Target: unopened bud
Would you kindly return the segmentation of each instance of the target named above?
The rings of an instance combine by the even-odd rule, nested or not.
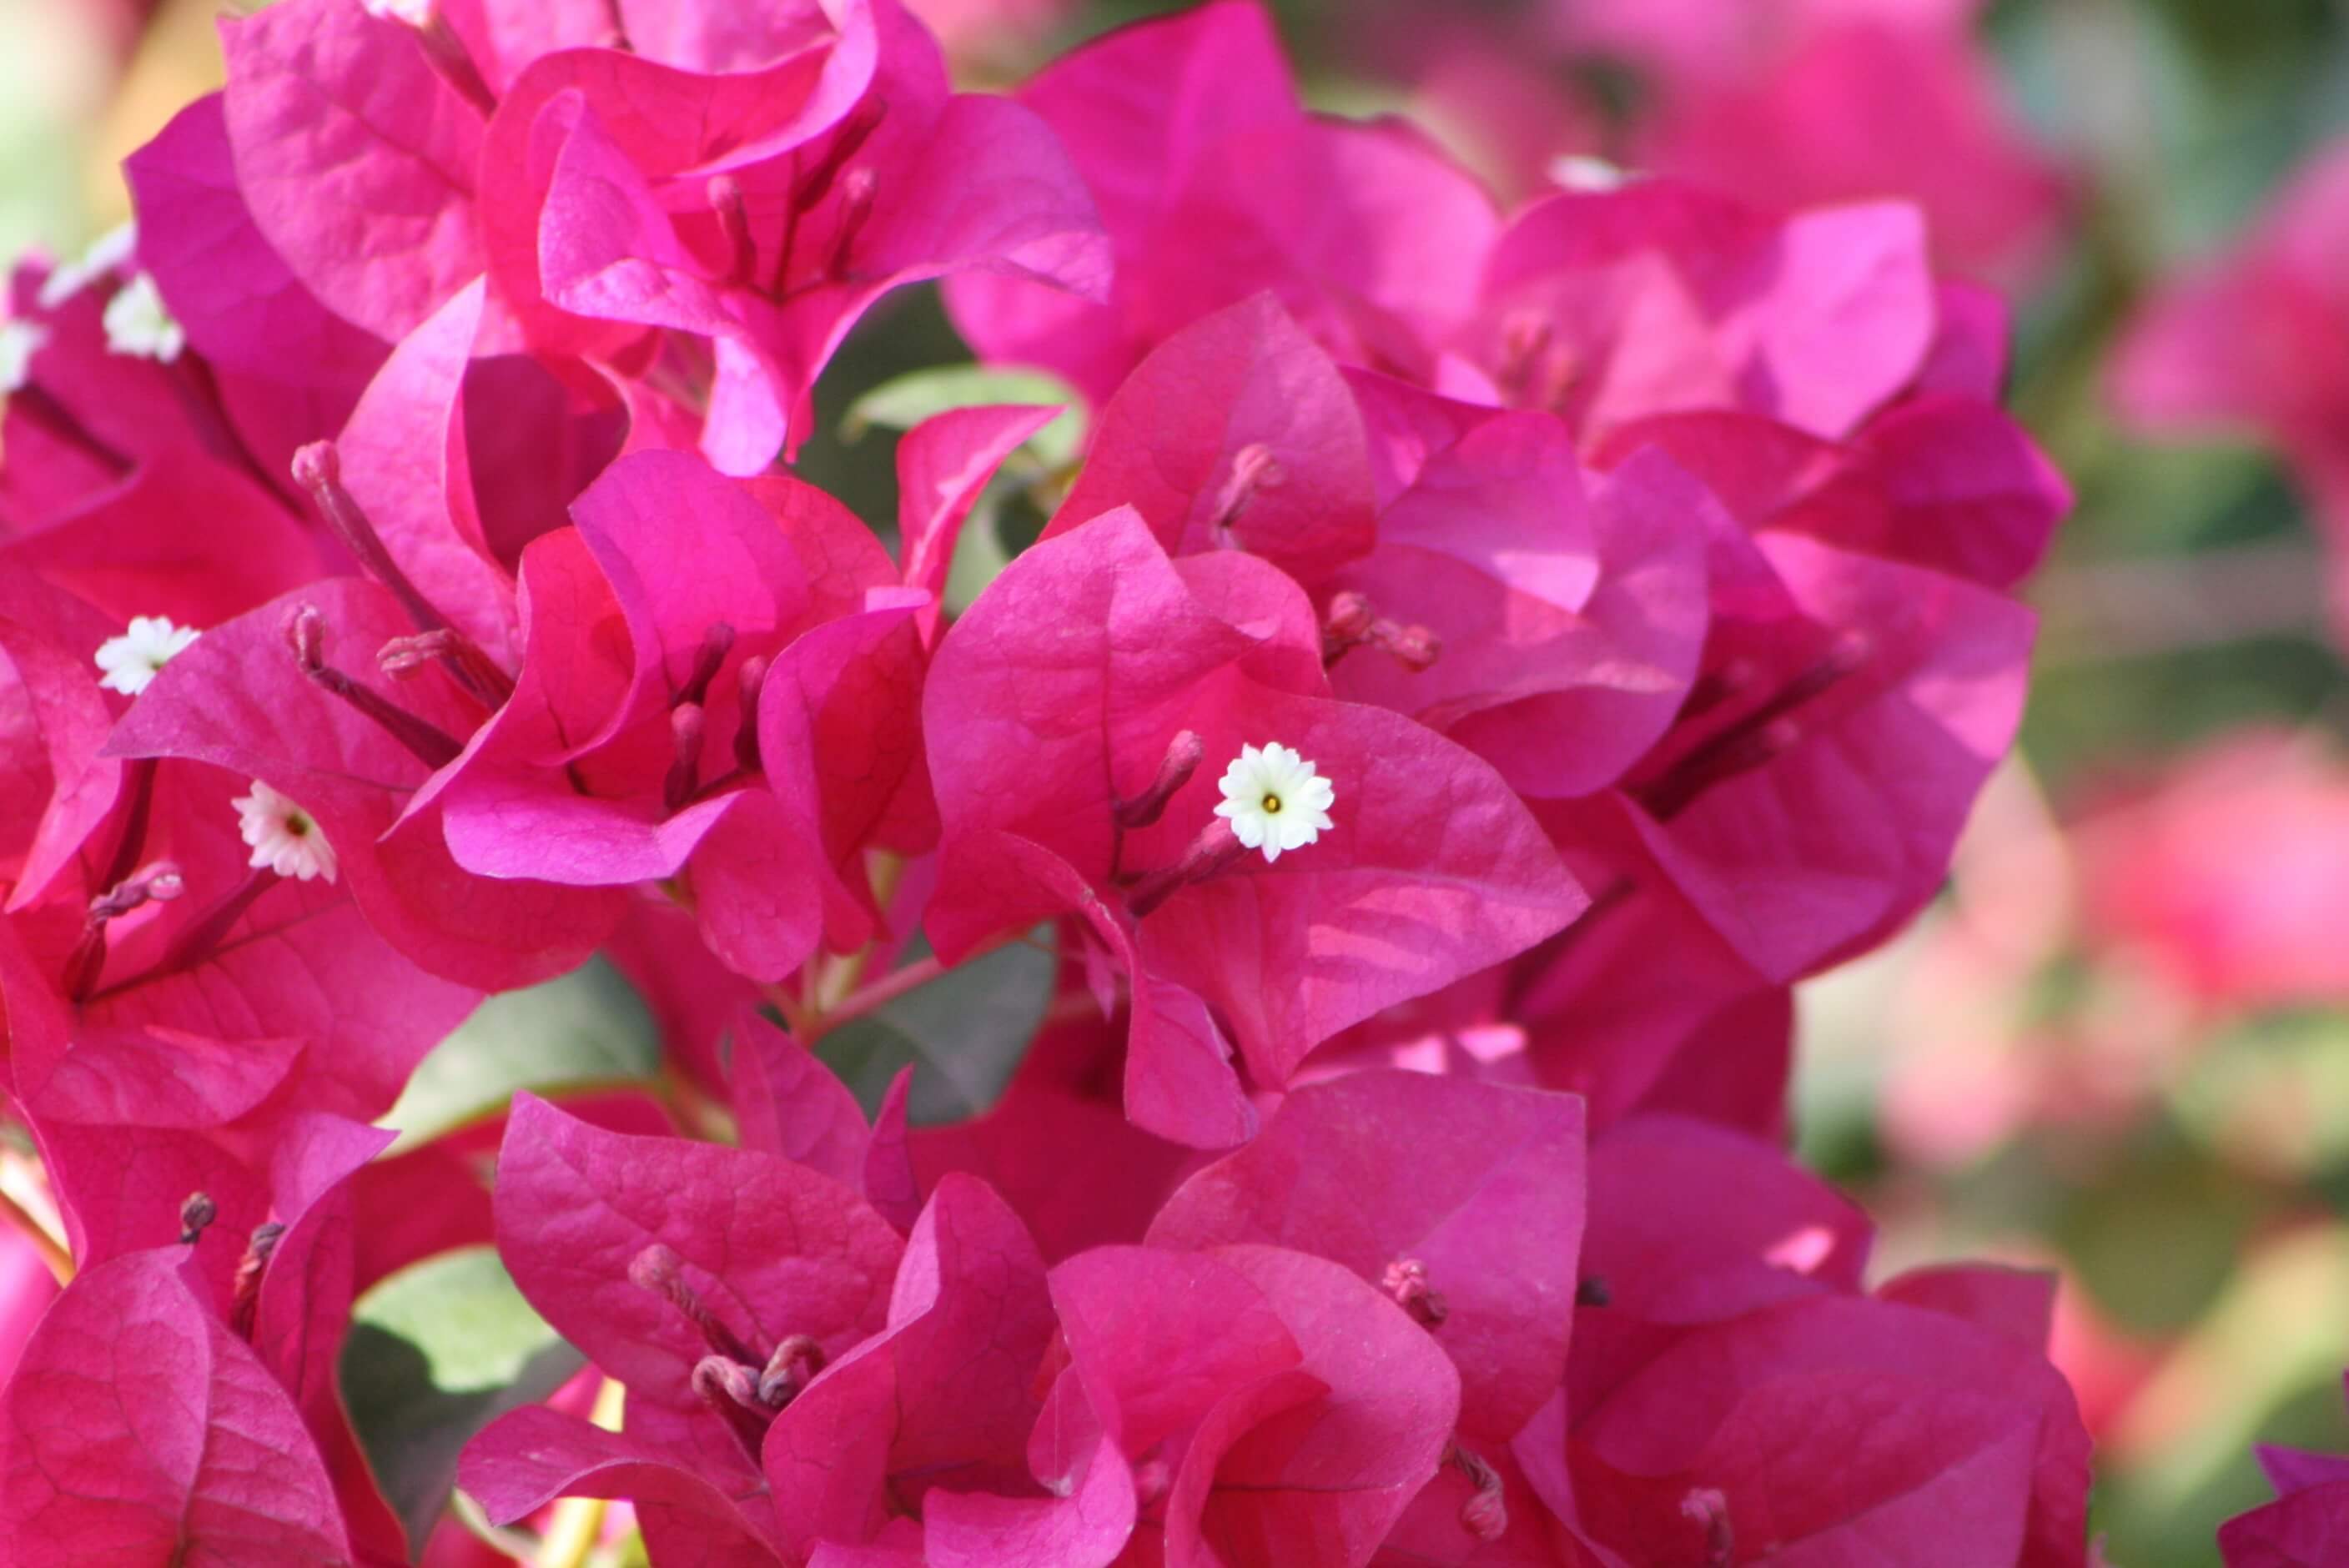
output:
[[[771,662],[763,655],[754,655],[745,660],[738,670],[739,717],[733,743],[737,763],[746,771],[755,773],[762,771],[759,724],[760,702]]]
[[[272,1221],[254,1229],[246,1250],[241,1259],[233,1280],[229,1321],[233,1332],[249,1342],[253,1335],[263,1279],[269,1262],[286,1227]]]
[[[1731,1568],[1736,1554],[1734,1534],[1725,1494],[1714,1488],[1694,1488],[1686,1494],[1679,1506],[1682,1515],[1704,1528],[1706,1551],[1705,1568]]]
[[[1174,736],[1153,781],[1139,796],[1115,803],[1112,813],[1119,827],[1135,830],[1159,821],[1170,799],[1190,780],[1204,755],[1204,741],[1196,732],[1185,729]]]
[[[199,1240],[203,1231],[216,1220],[218,1212],[217,1204],[207,1193],[199,1191],[190,1194],[180,1206],[179,1218],[181,1230],[179,1239],[181,1244],[192,1245]]]
[[[185,879],[176,863],[165,861],[153,862],[91,901],[88,909],[88,920],[99,924],[134,911],[150,902],[171,902],[185,892]]]
[[[1436,662],[1442,652],[1442,639],[1432,630],[1423,625],[1413,624],[1395,628],[1383,636],[1374,634],[1374,638],[1382,649],[1408,668],[1415,672],[1425,670]]]
[[[443,628],[391,639],[384,644],[378,653],[378,668],[386,675],[398,680],[409,679],[431,664],[450,656],[457,651],[458,638],[450,629]]]
[[[779,1409],[789,1403],[824,1366],[826,1357],[819,1343],[807,1335],[791,1335],[781,1340],[757,1381],[757,1398],[767,1408]]]
[[[1153,1457],[1133,1466],[1133,1478],[1136,1506],[1142,1510],[1147,1510],[1164,1498],[1171,1489],[1173,1475],[1172,1469],[1163,1458]]]
[[[730,174],[719,174],[709,181],[705,192],[728,248],[730,263],[730,280],[737,284],[749,284],[756,271],[756,245],[750,232],[742,190],[739,180]]]
[[[1129,896],[1128,907],[1134,919],[1145,918],[1181,888],[1210,878],[1236,862],[1247,851],[1237,837],[1227,818],[1217,816],[1205,827],[1174,864],[1143,879]]]
[[[720,622],[708,627],[696,652],[695,662],[686,680],[672,699],[672,707],[705,704],[708,690],[738,635],[730,624]]]
[[[694,1392],[706,1402],[721,1408],[729,1402],[745,1410],[763,1413],[760,1399],[757,1378],[750,1367],[717,1354],[702,1357],[694,1367],[689,1378]]]
[[[735,1334],[711,1314],[684,1277],[682,1259],[664,1243],[653,1243],[638,1252],[627,1266],[627,1277],[633,1285],[663,1297],[698,1331],[715,1356],[750,1367],[758,1359]]]
[[[1391,1261],[1384,1272],[1381,1286],[1421,1325],[1431,1329],[1440,1326],[1448,1318],[1448,1306],[1442,1295],[1430,1287],[1426,1265],[1415,1257]]]
[[[299,669],[306,676],[315,678],[324,670],[324,619],[322,612],[314,604],[300,603],[289,607],[283,619],[283,630],[288,646]]]
[[[1360,643],[1367,636],[1375,619],[1373,608],[1367,595],[1356,591],[1343,591],[1332,596],[1324,622],[1325,638],[1348,646]]]
[[[1232,529],[1259,490],[1278,486],[1286,478],[1285,472],[1268,446],[1252,442],[1235,454],[1231,471],[1216,495],[1210,514],[1210,528],[1221,536]]]
[[[365,573],[394,594],[419,632],[446,632],[449,637],[438,649],[454,678],[485,706],[495,709],[512,696],[512,680],[429,601],[396,561],[360,505],[342,483],[338,450],[331,441],[316,441],[297,449],[291,463],[294,478],[311,496],[319,513]],[[294,636],[294,621],[305,610],[315,614],[315,607],[305,605],[288,616],[288,635]],[[445,26],[436,24],[425,36],[447,32]]]
[[[1464,1529],[1479,1540],[1487,1542],[1499,1540],[1506,1532],[1508,1523],[1504,1484],[1498,1472],[1490,1463],[1454,1439],[1449,1446],[1444,1458],[1477,1488],[1476,1494],[1463,1505],[1458,1518]]]
[[[707,720],[703,708],[694,703],[675,707],[670,716],[674,758],[664,782],[664,804],[670,813],[678,810],[691,799],[698,785],[701,757],[706,738]]]
[[[312,683],[335,696],[381,728],[429,768],[437,770],[461,754],[463,744],[430,722],[411,713],[326,661],[324,615],[315,604],[300,603],[288,609],[282,624],[286,643],[298,669]],[[320,442],[305,452],[322,448],[331,454],[331,447]]]
[[[867,166],[850,171],[841,180],[841,220],[827,271],[833,277],[843,277],[851,271],[853,249],[874,209],[877,196],[878,172]]]

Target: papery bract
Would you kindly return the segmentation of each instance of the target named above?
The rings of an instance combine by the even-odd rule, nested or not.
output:
[[[1472,307],[1477,258],[1496,221],[1487,196],[1407,125],[1319,120],[1302,112],[1267,18],[1255,5],[1226,2],[1127,28],[1074,52],[1023,88],[1018,97],[1058,131],[1095,198],[1116,257],[1117,279],[1106,307],[1052,296],[1027,284],[979,276],[953,280],[946,292],[957,324],[985,359],[1048,366],[1100,401],[1151,347],[1189,322],[1268,288],[1331,349],[1360,364],[1390,356],[1417,374],[1431,366],[1423,343],[1443,334]]]
[[[917,1509],[930,1491],[1026,1491],[1028,1442],[1040,1408],[1039,1372],[1056,1326],[1041,1258],[1017,1217],[983,1182],[951,1174],[940,1181],[913,1228],[891,1295],[886,1326],[816,1379],[778,1416],[762,1454],[786,1542],[802,1550],[821,1539],[856,1544],[877,1537],[889,1516]]]
[[[7,1561],[26,1564],[87,1558],[94,1550],[141,1561],[180,1554],[338,1564],[355,1561],[326,1469],[295,1407],[254,1352],[217,1318],[183,1275],[181,1249],[163,1248],[122,1255],[81,1275],[46,1317],[0,1402],[9,1437],[0,1501]]]
[[[1271,1564],[1306,1550],[1332,1563],[1365,1563],[1412,1496],[1433,1473],[1457,1411],[1458,1384],[1449,1362],[1403,1311],[1337,1264],[1271,1246],[1231,1246],[1193,1255],[1115,1247],[1079,1255],[1052,1272],[1052,1293],[1072,1357],[1053,1400],[1072,1398],[1080,1388],[1101,1424],[1098,1442],[1114,1445],[1128,1461],[1145,1459],[1165,1443],[1168,1455],[1163,1517],[1154,1505],[1142,1528],[1163,1534],[1168,1563]]]
[[[1582,1525],[1594,1537],[1644,1562],[1697,1564],[1707,1561],[1709,1530],[1744,1553],[1801,1542],[1820,1552],[1897,1553],[1915,1562],[2010,1562],[2033,1568],[2084,1564],[2088,1441],[2067,1387],[2037,1350],[1977,1329],[1944,1313],[1854,1297],[1819,1296],[1773,1305],[1690,1334],[1578,1420],[1569,1442]],[[1702,1508],[1686,1505],[1701,1491],[1710,1501]]]
[[[631,1261],[656,1242],[677,1254],[697,1289],[736,1333],[766,1347],[793,1334],[806,1334],[836,1356],[882,1324],[902,1242],[871,1210],[830,1179],[773,1157],[674,1140],[634,1138],[599,1131],[527,1095],[518,1099],[500,1162],[498,1220],[501,1250],[518,1284],[556,1327],[645,1400],[688,1411],[702,1408],[690,1388],[692,1367],[711,1349],[670,1303],[628,1278]]]
[[[1401,1298],[1460,1368],[1463,1434],[1471,1440],[1495,1447],[1512,1437],[1564,1377],[1581,1233],[1581,1106],[1571,1098],[1399,1072],[1362,1072],[1309,1086],[1288,1095],[1257,1140],[1186,1181],[1151,1224],[1151,1245],[1199,1248],[1245,1242],[1280,1245],[1329,1257],[1392,1293],[1409,1282]]]

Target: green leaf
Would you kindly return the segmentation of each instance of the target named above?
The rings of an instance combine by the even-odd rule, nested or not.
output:
[[[657,1029],[649,1012],[628,983],[599,958],[554,981],[490,998],[427,1057],[382,1124],[399,1132],[395,1153],[467,1123],[502,1111],[515,1092],[525,1089],[545,1094],[653,1080],[660,1071]]]
[[[1043,370],[961,364],[925,369],[894,378],[864,394],[852,405],[843,421],[843,435],[853,441],[874,426],[904,431],[936,415],[957,408],[1000,405],[1064,405],[1068,410],[1022,447],[1048,471],[1058,471],[1074,462],[1081,451],[1085,431],[1082,396],[1064,381]]]
[[[991,493],[983,497],[966,521],[951,561],[942,596],[947,614],[959,618],[1010,562],[1012,553],[1005,544],[999,524],[1001,509]]]
[[[875,1113],[892,1078],[903,1067],[916,1068],[908,1099],[908,1120],[918,1126],[963,1120],[984,1112],[999,1098],[1043,1019],[1053,995],[1059,958],[1048,946],[1018,941],[961,965],[822,1037],[814,1052],[843,1078],[871,1116]],[[1037,944],[1049,944],[1050,927],[1032,933]]]
[[[578,1371],[585,1360],[536,1315],[513,1284],[492,1247],[474,1247],[445,1253],[410,1266],[382,1280],[358,1301],[339,1365],[342,1392],[370,1468],[407,1532],[411,1552],[419,1552],[447,1502],[464,1444],[500,1414],[545,1398]]]

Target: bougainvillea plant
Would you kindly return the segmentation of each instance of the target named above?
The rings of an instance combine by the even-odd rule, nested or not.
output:
[[[900,0],[287,0],[224,27],[228,79],[129,161],[139,224],[78,261],[19,268],[0,340],[0,860],[11,1217],[49,1270],[12,1268],[0,1424],[0,1563],[583,1563],[603,1549],[680,1565],[2029,1564],[2085,1564],[2086,1433],[2045,1348],[2052,1282],[1986,1265],[1872,1274],[1868,1219],[1783,1151],[1794,984],[1882,944],[1933,896],[1973,797],[2014,737],[2033,629],[2013,595],[2069,505],[2064,484],[1999,406],[2007,327],[1992,295],[1939,275],[1919,211],[1891,201],[1779,211],[1661,179],[1501,208],[1411,126],[1308,115],[1260,10],[1228,0],[1088,45],[1009,98],[962,94]],[[793,469],[828,360],[905,285],[935,280],[981,365],[920,381],[879,527]],[[1009,551],[1006,506],[1039,506],[1041,536]],[[633,1026],[654,1050],[584,1048]]]

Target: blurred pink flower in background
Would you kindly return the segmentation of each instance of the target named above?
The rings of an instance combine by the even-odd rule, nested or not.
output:
[[[2227,739],[2139,792],[2115,801],[2088,820],[2078,834],[2090,943],[2141,958],[2199,1002],[2228,1010],[2349,1001],[2349,764],[2309,739],[2256,730]]]
[[[2337,635],[2349,628],[2349,271],[2341,261],[2349,245],[2349,141],[2342,139],[2309,160],[2230,252],[2175,276],[2142,312],[2113,357],[2111,387],[2125,418],[2151,434],[2251,435],[2275,448],[2292,466],[2337,552],[2332,583]]]
[[[1035,54],[1079,10],[1079,0],[908,0],[908,8],[929,27],[958,70],[997,68]]]
[[[1536,191],[1547,173],[1572,181],[1605,177],[1606,163],[1560,162],[1598,154],[1630,171],[1677,176],[1762,204],[1790,209],[1858,199],[1905,197],[1927,209],[1938,263],[1953,272],[2008,288],[2020,287],[2041,275],[2068,228],[2080,181],[2015,111],[1978,29],[1982,0],[1552,0],[1511,40],[1481,14],[1473,20],[1442,6],[1399,8],[1360,46],[1413,92],[1413,105],[1512,201]],[[1628,68],[1630,82],[1596,88],[1591,67]]]
[[[1892,1047],[1884,1101],[1885,1132],[1908,1158],[1942,1168],[1966,1164],[2031,1127],[2125,1128],[2154,1097],[2172,1090],[2220,1032],[2277,1009],[2340,1004],[2349,983],[2349,765],[2312,736],[2254,728],[2224,737],[2168,768],[2116,779],[2054,810],[2013,772],[1991,789],[1956,861],[1954,902],[1923,928],[1896,982],[1899,999],[1888,1011]]]

